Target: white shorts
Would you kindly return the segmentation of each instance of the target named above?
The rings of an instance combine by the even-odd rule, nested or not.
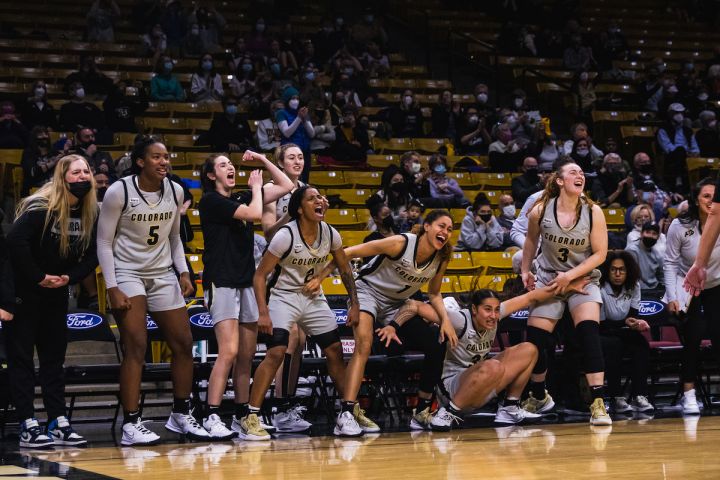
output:
[[[467,370],[463,370],[449,376],[442,378],[436,389],[440,403],[447,405],[455,396],[461,386],[461,380],[462,374]],[[497,396],[497,392],[493,390],[488,395],[482,402],[483,405],[487,403]],[[482,364],[481,360],[478,364]]]
[[[369,285],[363,281],[356,281],[356,288],[360,312],[365,312],[369,314],[373,317],[373,321],[381,325],[385,326],[394,319],[399,308],[402,307],[407,300],[398,300],[390,299],[379,293]]]
[[[210,289],[204,291],[205,304],[213,320],[213,326],[224,320],[232,319],[236,319],[241,323],[256,323],[259,316],[253,288],[249,287],[239,289],[223,287],[217,287],[213,284]]]
[[[586,294],[571,293],[565,295],[552,297],[542,303],[531,305],[529,316],[540,317],[555,320],[561,319],[567,305],[571,311],[581,304],[589,302],[603,303],[599,285],[600,272],[594,269],[590,276],[591,281],[585,288]],[[542,288],[552,282],[558,273],[550,272],[538,268],[536,279],[536,288]]]
[[[338,328],[335,315],[330,308],[324,295],[321,294],[314,298],[310,298],[300,292],[294,292],[276,289],[272,289],[269,297],[268,306],[269,313],[273,328],[278,328],[290,331],[293,324],[297,323],[308,335],[314,336],[330,332]]]
[[[146,296],[148,312],[160,312],[178,309],[186,306],[178,280],[173,271],[169,271],[155,278],[144,278],[124,272],[117,273],[116,277],[118,288],[126,295],[131,298],[137,296]]]

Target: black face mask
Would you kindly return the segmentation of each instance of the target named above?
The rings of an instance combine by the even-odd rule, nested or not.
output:
[[[68,186],[70,193],[78,199],[78,200],[82,200],[86,194],[90,192],[92,185],[90,181],[78,181],[80,182],[69,183]]]
[[[525,174],[526,176],[534,179],[537,178],[538,174],[538,169],[536,168],[529,168],[525,170]]]
[[[644,245],[646,248],[650,249],[656,244],[658,240],[654,238],[650,237],[642,237],[642,241]]]
[[[392,230],[394,226],[394,220],[392,216],[393,215],[389,215],[383,219],[382,220],[381,224],[383,228],[387,229]]]
[[[639,166],[639,171],[644,174],[650,174],[653,172],[653,168],[652,164],[644,164]]]
[[[90,142],[80,142],[82,143],[78,143],[78,146],[83,149],[86,150],[87,150],[88,147],[94,143]]]
[[[399,194],[405,193],[407,189],[405,183],[403,182],[396,182],[391,185],[391,190]]]
[[[480,214],[478,215],[481,220],[486,223],[490,221],[492,217],[492,214]]]
[[[104,196],[106,192],[108,187],[102,187],[97,189],[97,198],[98,202],[102,202],[104,198]]]

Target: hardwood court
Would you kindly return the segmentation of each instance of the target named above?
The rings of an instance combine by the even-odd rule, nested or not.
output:
[[[25,456],[26,461],[34,460],[35,464],[56,465],[60,470],[40,469],[40,475],[51,473],[68,478],[181,479],[211,480],[244,478],[361,480],[415,478],[436,479],[507,478],[540,479],[612,478],[718,478],[720,474],[720,456],[716,447],[720,443],[720,417],[631,421],[617,421],[611,428],[593,429],[585,423],[546,426],[469,429],[445,433],[394,433],[356,439],[338,439],[330,437],[285,437],[265,443],[240,442],[221,444],[167,444],[150,448],[123,448],[109,447],[37,453]],[[21,471],[3,472],[4,466],[0,465],[0,477]]]

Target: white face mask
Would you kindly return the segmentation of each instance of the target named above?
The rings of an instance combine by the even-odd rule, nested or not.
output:
[[[589,149],[584,148],[580,148],[576,150],[578,156],[583,157],[587,156],[589,153]]]
[[[514,205],[510,204],[503,207],[502,210],[503,215],[507,218],[514,218],[516,213],[516,208]]]
[[[406,106],[408,106],[412,105],[413,101],[413,97],[408,95],[403,97],[403,101]]]
[[[514,100],[514,104],[515,108],[521,108],[524,102],[523,98],[517,98]]]
[[[412,173],[418,173],[421,169],[421,165],[422,164],[413,162],[411,165],[411,169]]]
[[[488,95],[485,93],[479,93],[477,96],[477,101],[482,104],[484,104],[486,103],[488,99]]]
[[[299,100],[297,99],[291,99],[288,103],[289,107],[294,110],[295,110],[298,108],[299,104]]]
[[[85,96],[85,92],[84,88],[78,88],[76,91],[76,97],[80,99],[83,99]]]
[[[507,117],[505,121],[512,127],[514,127],[517,123],[517,118],[515,115],[511,115]]]
[[[682,113],[675,113],[672,118],[674,122],[678,123],[678,124],[683,122],[684,117]]]
[[[703,101],[703,102],[708,100],[709,97],[707,93],[702,93],[697,96],[698,100]]]
[[[38,98],[43,98],[45,95],[45,89],[41,88],[36,88],[34,92],[35,92],[35,97]]]

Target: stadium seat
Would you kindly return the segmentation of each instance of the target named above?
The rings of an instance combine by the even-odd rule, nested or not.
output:
[[[340,277],[338,276],[329,276],[323,280],[322,285],[323,293],[326,295],[347,295],[347,291]]]
[[[626,230],[625,219],[625,209],[619,208],[613,208],[611,209],[603,209],[603,211],[606,221],[608,229],[613,230]]]
[[[412,139],[408,138],[391,138],[386,140],[375,137],[373,139],[373,148],[378,152],[382,154],[384,153],[393,152],[403,153],[412,149]]]
[[[347,247],[361,244],[364,240],[371,232],[366,230],[359,230],[361,231],[353,230],[343,230],[339,232],[341,235],[343,243],[343,247]]]
[[[419,152],[431,154],[436,153],[443,147],[447,144],[451,143],[450,139],[438,138],[414,138],[413,141],[413,149]]]
[[[369,189],[340,189],[330,188],[326,190],[326,195],[338,195],[342,201],[346,202],[349,206],[364,206],[367,200],[373,193],[373,191]]]
[[[193,270],[196,274],[200,274],[204,269],[204,267],[202,259],[202,255],[196,254],[185,254],[186,258],[190,264]]]
[[[367,164],[372,167],[379,169],[383,169],[392,164],[398,165],[400,156],[398,155],[378,155],[372,154],[367,156]]]
[[[187,216],[190,222],[190,225],[196,228],[199,228],[201,224],[200,214],[198,209],[191,208],[187,210]]]
[[[464,274],[471,273],[475,270],[470,253],[468,252],[452,252],[448,265],[446,270],[448,274]]]
[[[355,171],[351,172],[346,172],[345,176],[349,182],[353,182],[355,187],[372,187],[376,188],[380,186],[382,174],[381,172],[373,171]]]
[[[443,277],[440,292],[442,294],[453,294],[462,290],[457,276],[453,275],[447,275]],[[429,287],[429,282],[424,284],[421,288],[422,292],[427,294]]]
[[[337,227],[358,228],[365,225],[358,220],[355,210],[351,208],[348,209],[328,209],[325,215],[325,221],[330,224]]]
[[[314,170],[310,172],[309,180],[309,184],[315,187],[348,187],[352,185],[352,182],[346,181],[342,171],[334,171]]]
[[[512,254],[505,252],[472,252],[472,261],[474,266],[479,268],[482,267],[484,274],[488,275],[503,274],[512,274]]]

